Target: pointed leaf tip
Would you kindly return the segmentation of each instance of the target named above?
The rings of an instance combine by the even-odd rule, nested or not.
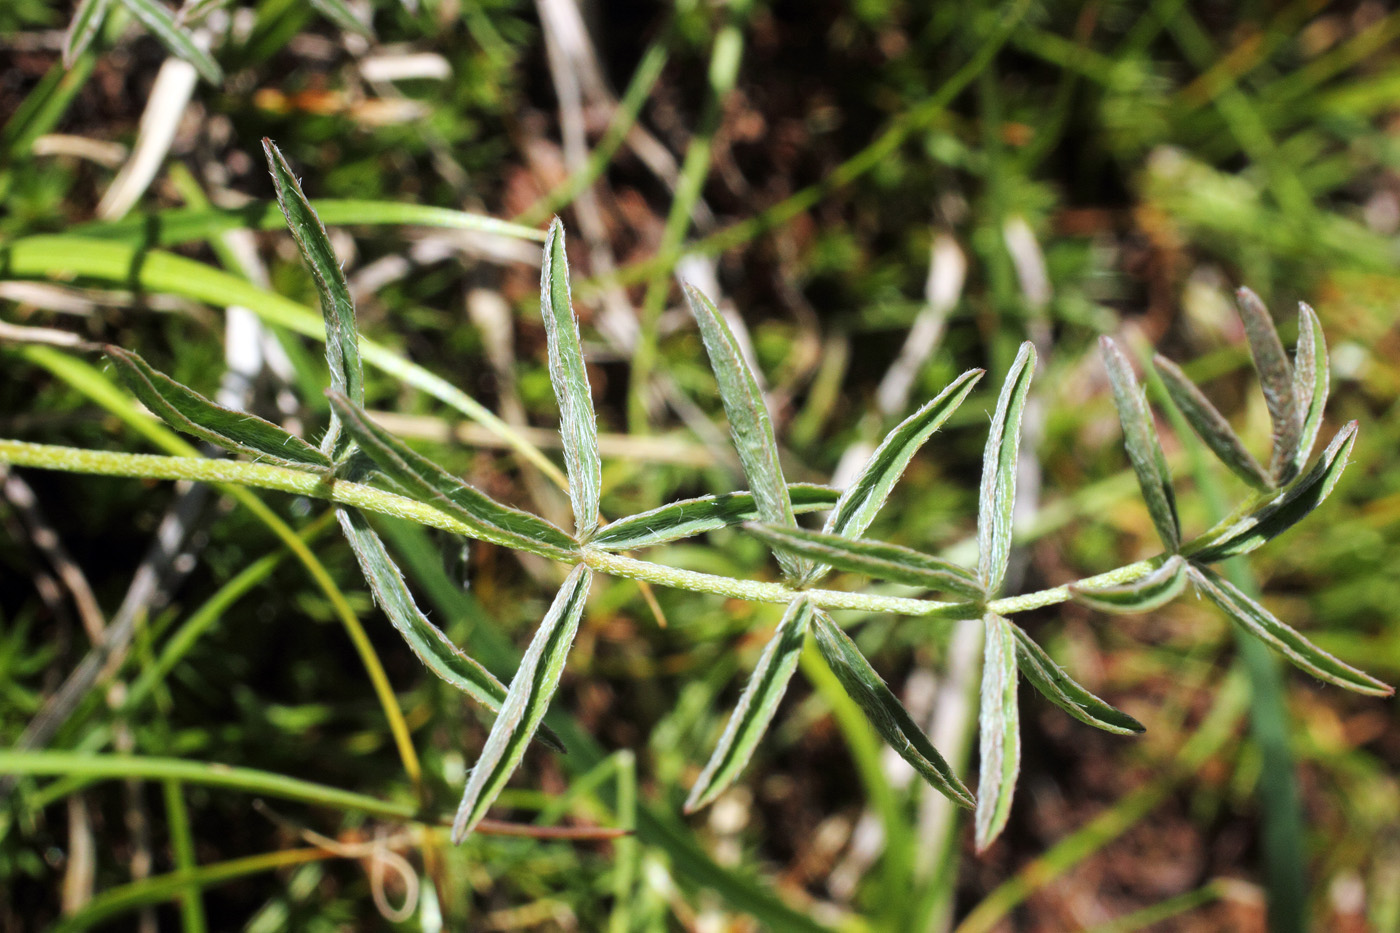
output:
[[[1036,352],[1033,344],[1027,340],[1021,346],[1002,388],[984,452],[979,499],[978,534],[978,577],[988,595],[999,591],[1006,571],[1012,542],[1012,523],[1015,499],[1017,458],[1019,449],[1022,419],[1036,364]]]

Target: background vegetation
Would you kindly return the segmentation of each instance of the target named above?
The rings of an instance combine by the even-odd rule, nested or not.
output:
[[[1023,591],[1079,578],[1156,551],[1123,451],[1096,339],[1106,333],[1182,360],[1258,451],[1269,424],[1228,295],[1241,282],[1261,293],[1290,336],[1296,300],[1317,308],[1333,352],[1333,399],[1323,437],[1358,419],[1353,465],[1321,513],[1248,561],[1266,603],[1322,646],[1392,683],[1400,676],[1399,330],[1399,15],[1379,3],[737,3],[616,4],[502,0],[350,3],[373,36],[307,3],[198,4],[218,82],[174,74],[160,39],[115,4],[89,50],[62,64],[69,5],[12,0],[0,12],[0,437],[110,449],[171,450],[80,341],[125,345],[200,391],[243,393],[257,411],[316,435],[327,416],[319,348],[281,327],[256,328],[150,258],[107,263],[110,243],[157,244],[310,306],[316,290],[276,212],[258,141],[275,138],[313,199],[355,198],[472,210],[536,227],[563,215],[603,436],[605,515],[619,516],[681,496],[736,488],[737,471],[703,353],[674,283],[677,268],[746,321],[793,481],[821,481],[970,365],[993,374],[911,466],[875,536],[967,558],[987,413],[1020,341],[1041,347],[1021,490],[1027,508],[1012,569]],[[8,782],[0,815],[0,924],[7,928],[310,929],[1254,929],[1321,929],[1400,930],[1400,735],[1394,702],[1352,695],[1246,656],[1210,604],[1187,597],[1148,617],[1108,618],[1061,605],[1032,616],[1031,632],[1085,683],[1148,727],[1132,740],[1094,732],[1023,692],[1024,774],[1006,836],[978,858],[966,827],[882,746],[816,665],[804,665],[742,784],[696,818],[680,808],[772,626],[777,608],[598,580],[549,722],[571,754],[533,750],[492,816],[584,836],[476,835],[459,848],[411,815],[450,808],[487,730],[471,705],[423,670],[377,611],[319,503],[268,494],[259,502],[160,484],[11,470],[0,503],[0,746],[17,748],[76,669],[96,674],[37,752],[0,752]],[[327,216],[368,336],[462,389],[538,445],[556,419],[538,310],[537,244],[397,221],[382,209]],[[402,526],[384,527],[431,617],[505,677],[558,582],[551,566]],[[542,470],[430,395],[370,370],[366,403],[402,436],[496,496],[555,518],[569,508]],[[969,664],[956,627],[871,618],[852,632],[960,771],[970,773]],[[1165,429],[1186,525],[1198,530],[1244,487],[1226,473],[1195,470],[1195,440]],[[672,565],[748,577],[776,573],[759,542],[728,531],[656,555]],[[278,518],[308,540],[323,575],[283,545]],[[390,690],[412,740],[406,754],[381,703]],[[91,647],[125,627],[132,637],[109,657]]]

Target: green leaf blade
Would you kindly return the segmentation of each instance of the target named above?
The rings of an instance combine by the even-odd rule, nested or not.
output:
[[[989,612],[984,618],[986,635],[980,695],[979,744],[981,763],[975,818],[975,843],[978,853],[985,851],[1004,829],[1008,818],[1019,773],[1021,749],[1017,700],[1017,675],[1016,642],[1010,621]]]
[[[1254,550],[1285,532],[1324,502],[1336,486],[1349,461],[1349,456],[1356,440],[1358,425],[1353,420],[1341,429],[1309,472],[1260,508],[1240,519],[1202,535],[1202,545],[1191,547],[1189,554],[1193,561],[1211,563]]]
[[[482,540],[556,559],[568,558],[577,551],[577,543],[563,531],[543,519],[500,503],[454,476],[412,449],[371,420],[363,411],[350,404],[344,396],[328,391],[331,406],[348,433],[378,468],[407,491],[409,495],[444,511],[473,528]]]
[[[1303,417],[1302,431],[1294,461],[1294,469],[1299,472],[1305,467],[1320,430],[1330,387],[1330,370],[1324,332],[1316,314],[1310,306],[1300,302],[1299,337],[1294,363],[1295,391]]]
[[[1175,552],[1181,545],[1180,525],[1170,473],[1144,396],[1129,361],[1110,337],[1100,337],[1100,345],[1123,432],[1125,448],[1150,515],[1161,539],[1168,551]]]
[[[845,690],[860,707],[879,734],[930,786],[960,806],[972,810],[976,804],[972,795],[849,637],[825,612],[817,610],[814,615],[814,636],[821,654]]]
[[[765,648],[722,735],[718,745],[691,791],[684,806],[685,813],[691,813],[709,804],[729,787],[748,763],[758,743],[771,721],[797,665],[814,609],[809,600],[799,597],[791,603],[777,629]]]
[[[1036,363],[1036,352],[1032,343],[1023,342],[1003,385],[985,449],[979,495],[978,544],[979,557],[978,576],[984,590],[989,594],[998,592],[1004,577],[1010,554],[1016,483],[1016,472],[1022,418]]]
[[[190,63],[207,82],[217,85],[223,81],[222,69],[210,55],[196,44],[191,35],[181,27],[170,10],[156,0],[119,0],[173,55]]]
[[[1153,361],[1154,367],[1161,377],[1169,395],[1198,436],[1223,464],[1249,485],[1258,490],[1267,491],[1273,488],[1270,476],[1245,447],[1224,417],[1174,363],[1160,355],[1155,355]]]
[[[376,37],[370,25],[361,20],[346,4],[343,0],[311,0],[312,5],[337,26],[343,30],[355,33],[372,40]]]
[[[1314,645],[1299,633],[1276,618],[1263,607],[1222,577],[1205,567],[1191,565],[1192,580],[1203,594],[1224,611],[1229,619],[1250,635],[1261,640],[1285,656],[1290,662],[1320,679],[1355,692],[1375,696],[1393,696],[1394,688],[1348,665]]]
[[[453,824],[452,841],[458,845],[478,824],[518,766],[529,742],[539,727],[558,685],[582,615],[591,579],[591,572],[584,565],[577,565],[566,580],[537,630],[511,683],[504,701],[481,754],[470,774]]]
[[[624,551],[662,545],[710,531],[757,520],[758,513],[752,492],[742,491],[677,501],[615,521],[601,529],[589,542],[590,547],[611,551]],[[840,492],[828,486],[795,483],[788,486],[794,513],[799,514],[831,508],[839,500]]]
[[[1282,485],[1290,481],[1296,473],[1295,461],[1302,433],[1302,419],[1295,388],[1294,372],[1285,352],[1270,313],[1256,294],[1248,288],[1239,288],[1236,293],[1238,306],[1273,427],[1273,437],[1269,473],[1274,485]]]
[[[63,44],[63,63],[65,68],[71,69],[79,57],[89,47],[101,28],[106,16],[111,0],[82,0],[65,33]]]
[[[587,540],[597,528],[601,487],[601,464],[597,441],[597,423],[576,318],[572,308],[564,229],[559,219],[554,218],[545,243],[541,279],[541,304],[547,339],[550,377],[560,411],[560,431],[564,450],[577,537]]]
[[[777,444],[766,402],[733,334],[713,304],[697,289],[687,284],[684,288],[690,309],[699,327],[717,382],[721,398],[741,462],[757,505],[760,518],[766,523],[795,528],[796,522],[780,463]],[[806,562],[782,553],[778,559],[788,577],[801,578],[809,569]]]
[[[259,459],[299,469],[329,470],[332,465],[330,458],[307,442],[256,416],[223,407],[152,367],[136,353],[108,344],[103,350],[114,364],[121,379],[145,406],[174,428],[226,449],[242,452]]]
[[[1160,608],[1173,600],[1183,592],[1188,581],[1186,561],[1179,556],[1173,555],[1160,567],[1130,583],[1105,587],[1090,587],[1070,586],[1071,596],[1077,603],[1098,611],[1113,614],[1143,614]]]
[[[1046,652],[1018,626],[1012,624],[1011,630],[1016,642],[1016,660],[1020,671],[1035,688],[1047,699],[1074,718],[1086,724],[1114,734],[1126,735],[1143,733],[1145,729],[1137,720],[1106,703],[1079,684],[1054,662]]]
[[[978,600],[986,597],[976,575],[962,567],[938,557],[886,542],[847,538],[840,535],[759,523],[747,523],[744,529],[777,551],[812,559],[840,570],[937,591],[954,593],[967,599]]]

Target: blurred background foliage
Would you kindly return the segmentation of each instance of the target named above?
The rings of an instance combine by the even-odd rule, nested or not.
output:
[[[1249,561],[1267,604],[1325,648],[1393,683],[1400,675],[1400,416],[1400,136],[1400,14],[1377,2],[736,2],[350,1],[374,38],[343,29],[311,3],[207,3],[198,31],[225,75],[182,96],[155,94],[168,51],[115,3],[91,49],[66,69],[59,58],[73,5],[11,0],[0,8],[0,246],[34,234],[98,235],[89,224],[126,215],[149,233],[183,207],[240,208],[273,196],[257,145],[273,137],[315,198],[377,199],[464,209],[541,226],[554,211],[564,217],[603,436],[605,515],[738,485],[709,371],[679,305],[676,266],[746,322],[793,480],[821,481],[967,366],[986,365],[993,375],[912,466],[872,534],[966,557],[991,394],[1022,338],[1041,345],[1016,586],[1049,587],[1153,554],[1153,536],[1126,465],[1095,338],[1108,333],[1181,360],[1259,451],[1269,424],[1228,295],[1240,283],[1259,291],[1291,338],[1297,300],[1317,308],[1333,353],[1331,429],[1360,420],[1353,465],[1322,512]],[[1140,740],[1101,735],[1024,695],[1024,776],[1006,836],[982,858],[942,808],[806,664],[740,788],[688,821],[678,811],[777,615],[749,604],[599,580],[551,718],[572,754],[532,752],[494,814],[518,823],[648,829],[620,842],[478,835],[457,849],[420,825],[183,782],[27,776],[6,789],[0,820],[0,927],[188,929],[759,930],[805,923],[854,930],[1264,929],[1400,930],[1400,733],[1395,704],[1318,685],[1297,672],[1248,672],[1220,615],[1189,596],[1147,618],[1109,619],[1061,605],[1030,618],[1031,630],[1078,678],[1149,727]],[[421,669],[373,607],[347,548],[328,533],[312,544],[381,658],[422,760],[423,789],[415,791],[333,601],[248,509],[214,495],[184,517],[177,556],[135,609],[135,634],[44,747],[246,766],[396,801],[449,809],[486,731],[476,710]],[[464,389],[514,425],[553,426],[533,243],[415,227],[347,225],[332,230],[368,335]],[[115,616],[180,490],[161,484],[13,471],[0,509],[0,744],[9,748],[89,650],[90,630]],[[230,339],[222,310],[115,281],[31,282],[0,259],[0,437],[112,449],[155,449],[86,390],[61,335],[128,346],[202,392],[219,387]],[[404,527],[384,526],[430,616],[504,676],[545,606],[556,569]],[[966,657],[947,625],[846,615],[862,647],[964,774],[971,770]],[[374,372],[367,399],[393,429],[499,498],[557,517],[567,503],[538,473],[432,399]],[[319,348],[271,327],[251,405],[313,434],[325,424]],[[226,238],[207,228],[174,249],[314,306],[313,283],[282,230]],[[1162,423],[1187,526],[1199,530],[1244,488],[1228,474],[1194,471],[1195,441]],[[759,543],[726,531],[657,554],[674,566],[745,576],[774,573]],[[143,118],[170,126],[147,181],[118,202],[111,191],[141,148]],[[325,529],[319,504],[267,496],[273,510],[297,528]]]

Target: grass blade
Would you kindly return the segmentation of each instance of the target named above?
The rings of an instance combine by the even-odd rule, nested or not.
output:
[[[202,77],[211,84],[218,85],[224,80],[222,70],[210,55],[196,44],[190,35],[179,26],[170,10],[156,0],[119,0],[170,52],[193,65]]]
[[[1245,517],[1204,535],[1205,546],[1192,548],[1190,554],[1192,560],[1202,563],[1212,563],[1235,555],[1248,553],[1283,533],[1315,509],[1329,496],[1344,471],[1357,436],[1357,422],[1353,421],[1342,428],[1307,475],[1297,480],[1275,498]]]
[[[106,16],[110,0],[82,0],[65,33],[63,44],[63,63],[65,68],[71,69],[80,55],[87,49],[100,30]]]
[[[849,538],[858,538],[865,532],[884,503],[912,457],[962,402],[984,374],[983,370],[975,369],[963,373],[932,400],[890,432],[871,456],[857,477],[846,489],[830,515],[823,530],[828,533]]]
[[[887,542],[845,538],[835,534],[749,522],[744,529],[777,551],[813,559],[840,570],[937,591],[951,592],[975,601],[985,596],[974,574],[962,567],[937,557]]]
[[[1023,343],[1003,385],[985,449],[979,497],[978,540],[979,562],[977,575],[986,593],[994,593],[1000,588],[1009,559],[1016,480],[1016,468],[1022,416],[1035,368],[1036,354],[1033,344],[1028,341]]]
[[[1136,720],[1099,699],[1075,681],[1021,628],[1012,624],[1010,628],[1016,642],[1016,662],[1021,672],[1042,695],[1074,718],[1091,726],[1116,734],[1140,734],[1146,729]]]
[[[358,408],[364,404],[363,370],[360,357],[354,307],[345,277],[323,225],[303,193],[297,180],[281,153],[269,139],[263,138],[263,147],[280,204],[288,225],[314,278],[320,298],[326,334],[326,353],[332,390],[345,396]],[[338,423],[334,419],[321,446],[324,451],[337,457],[344,451]]]
[[[1359,693],[1378,696],[1391,696],[1394,688],[1348,665],[1314,645],[1299,633],[1279,620],[1232,584],[1207,568],[1192,564],[1191,577],[1198,588],[1248,634],[1259,639],[1284,655],[1289,661],[1320,679]]]
[[[592,574],[581,564],[570,573],[536,632],[512,681],[503,704],[481,754],[470,775],[453,824],[452,841],[459,844],[483,817],[517,767],[531,738],[539,726],[558,684],[583,611]]]
[[[819,650],[841,685],[861,709],[879,734],[930,786],[959,805],[972,810],[976,806],[972,795],[859,650],[851,638],[837,626],[825,612],[816,610],[814,621],[814,635]]]
[[[1299,335],[1294,365],[1295,391],[1303,420],[1300,438],[1294,464],[1296,470],[1301,471],[1310,456],[1320,429],[1329,391],[1330,373],[1325,337],[1318,317],[1310,306],[1300,302]]]
[[[797,526],[779,460],[777,444],[764,398],[734,336],[714,305],[694,287],[685,284],[684,289],[693,315],[697,321],[715,376],[737,450],[755,500],[759,516],[766,523],[790,527]],[[778,559],[788,577],[800,578],[809,569],[806,562],[780,553]]]
[[[980,697],[979,731],[981,763],[975,817],[975,842],[977,851],[982,852],[999,836],[1007,822],[1020,766],[1019,710],[1017,704],[1017,670],[1016,647],[1012,623],[990,612],[984,617],[986,635]]]
[[[741,491],[677,501],[615,521],[600,530],[589,542],[589,546],[614,551],[624,551],[660,545],[725,527],[757,520],[758,514],[752,493]],[[799,514],[831,508],[840,499],[838,491],[830,487],[812,484],[790,484],[788,488],[794,512]]]
[[[378,604],[413,652],[437,677],[467,694],[494,712],[499,712],[506,698],[507,689],[494,675],[460,649],[418,609],[399,569],[389,555],[382,541],[362,513],[354,509],[336,507],[337,518]],[[564,750],[557,737],[542,732],[541,739],[558,750]]]
[[[1175,552],[1180,548],[1181,540],[1180,526],[1170,474],[1146,400],[1128,360],[1111,338],[1101,337],[1100,345],[1112,389],[1113,398],[1123,430],[1125,448],[1137,478],[1139,486],[1157,531],[1168,551]]]
[[[1187,582],[1186,563],[1181,557],[1173,555],[1161,567],[1130,583],[1106,587],[1070,587],[1072,598],[1078,603],[1101,612],[1116,614],[1140,614],[1153,611],[1175,599],[1185,588]]]
[[[1246,287],[1236,291],[1237,302],[1273,427],[1273,437],[1269,473],[1275,485],[1284,485],[1296,475],[1295,461],[1302,434],[1302,416],[1295,389],[1294,372],[1281,343],[1270,313],[1255,293]]]
[[[480,539],[557,559],[569,556],[576,550],[576,542],[560,529],[543,519],[500,503],[454,476],[412,449],[369,419],[363,411],[351,405],[343,396],[328,391],[331,404],[349,434],[381,471],[413,497],[436,507],[478,530]]]
[[[176,429],[227,449],[244,452],[257,458],[296,468],[317,468],[327,471],[332,465],[330,458],[307,442],[256,416],[227,409],[153,368],[140,355],[109,344],[103,350],[113,362],[121,379],[146,407]]]
[[[1222,463],[1249,485],[1262,491],[1269,491],[1272,487],[1270,476],[1244,446],[1223,416],[1173,362],[1160,355],[1155,355],[1153,362],[1171,398],[1198,436]]]
[[[352,12],[343,0],[311,0],[312,5],[342,30],[355,33],[372,40],[376,37],[371,27]]]
[[[575,518],[575,531],[580,540],[588,539],[597,528],[601,485],[601,464],[597,443],[597,423],[575,315],[571,303],[568,265],[563,224],[555,217],[545,243],[541,280],[541,305],[547,338],[550,376],[560,411],[560,429],[569,481],[569,491]]]
[[[799,598],[790,603],[777,629],[765,648],[722,735],[719,743],[684,804],[685,813],[691,813],[709,804],[731,784],[747,764],[772,718],[796,667],[813,613],[813,607],[807,599]]]

